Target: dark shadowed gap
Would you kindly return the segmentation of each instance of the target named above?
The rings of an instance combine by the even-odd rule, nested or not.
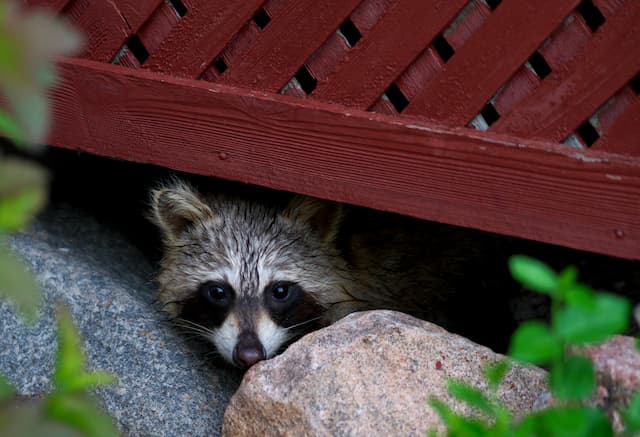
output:
[[[440,57],[445,63],[453,56],[455,52],[453,48],[441,33],[433,40],[432,44],[436,51]]]
[[[362,37],[361,33],[349,17],[342,24],[339,28],[339,31],[345,38],[350,47],[353,47]]]
[[[400,113],[408,106],[409,102],[405,95],[402,92],[395,82],[385,91],[385,94],[398,113]]]
[[[606,20],[604,16],[599,9],[595,6],[591,0],[583,0],[577,8],[578,14],[579,12],[592,32],[595,32]]]
[[[531,67],[539,78],[543,79],[549,75],[553,71],[549,65],[544,57],[536,50],[529,59],[528,61]]]
[[[126,45],[138,61],[141,65],[149,58],[149,53],[138,36],[138,35],[134,34],[129,37],[130,38],[126,41]]]
[[[311,74],[306,65],[303,65],[294,76],[299,83],[302,89],[306,94],[310,94],[317,86],[317,81]]]
[[[271,18],[267,12],[264,8],[260,8],[254,16],[253,19],[254,23],[261,29],[263,29],[268,25],[271,20]]]
[[[169,2],[180,18],[184,17],[187,13],[188,11],[187,7],[179,0],[169,0]]]
[[[578,127],[577,132],[580,136],[585,144],[589,147],[595,143],[600,137],[600,136],[594,126],[587,120]]]

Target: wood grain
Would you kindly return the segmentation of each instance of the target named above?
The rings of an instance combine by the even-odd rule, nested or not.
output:
[[[399,0],[385,14],[369,34],[364,36],[350,52],[348,56],[335,72],[319,85],[313,96],[318,99],[342,104],[361,109],[368,109],[407,67],[432,41],[466,4],[468,0]]]
[[[503,2],[488,18],[483,25],[455,54],[444,67],[440,75],[429,83],[424,91],[408,105],[404,113],[414,115],[421,115],[449,125],[466,125],[483,107],[496,92],[524,63],[544,40],[578,4],[580,0],[540,0],[535,2]]]
[[[129,36],[133,33],[131,28],[124,17],[113,2],[106,1],[76,0],[68,4],[64,11],[65,16],[75,26],[85,34],[87,38],[84,52],[82,56],[88,59],[105,62],[110,62],[123,45]]]
[[[635,102],[619,117],[604,135],[592,147],[595,149],[602,150],[614,153],[626,154],[634,156],[640,156],[640,136],[638,132],[640,124],[640,98],[636,97]]]
[[[289,81],[308,58],[340,25],[358,4],[360,0],[293,0],[287,3],[287,7],[276,15],[263,30],[261,36],[250,50],[240,59],[229,67],[220,80],[223,83],[239,86],[248,86],[266,91],[277,92]]]
[[[435,220],[621,256],[640,259],[640,159],[592,151],[580,151],[559,145],[459,129],[444,128],[406,117],[398,118],[354,110],[324,103],[198,81],[171,78],[142,70],[136,70],[79,59],[61,59],[62,84],[52,93],[55,119],[51,144],[196,173],[302,193]]]
[[[628,82],[640,69],[640,28],[637,24],[640,20],[640,2],[630,2],[628,6],[609,19],[595,34],[579,55],[564,67],[551,73],[537,89],[508,114],[496,122],[491,128],[497,132],[507,132],[519,135],[535,136],[554,141],[561,141],[574,131],[583,121],[587,119],[611,96]]]
[[[157,50],[153,53],[145,64],[145,68],[182,77],[197,78],[223,49],[231,39],[254,14],[264,0],[246,0],[242,1],[220,0],[191,0],[188,12],[172,30]]]

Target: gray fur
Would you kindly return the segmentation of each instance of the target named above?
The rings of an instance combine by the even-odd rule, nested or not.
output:
[[[341,205],[301,196],[295,197],[285,210],[258,202],[215,195],[203,196],[187,184],[176,180],[152,193],[152,218],[162,231],[164,242],[164,256],[158,278],[159,290],[158,298],[172,316],[180,316],[184,301],[195,295],[200,284],[214,277],[223,278],[234,286],[239,297],[233,309],[237,322],[233,329],[240,331],[255,330],[263,302],[262,294],[270,276],[299,284],[321,310],[322,323],[328,324],[354,311],[377,308],[396,309],[436,321],[443,321],[445,297],[451,290],[451,279],[442,272],[462,272],[470,253],[463,239],[448,227],[444,243],[438,233],[443,230],[437,227],[434,232],[416,221],[391,219],[386,215],[364,211],[346,212]],[[222,350],[222,355],[230,359],[231,352]],[[269,357],[278,351],[267,351]]]

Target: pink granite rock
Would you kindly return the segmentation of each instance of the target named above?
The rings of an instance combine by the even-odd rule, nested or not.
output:
[[[436,326],[401,313],[389,311],[371,311],[348,316],[332,326],[308,335],[294,344],[282,355],[254,366],[246,374],[243,382],[224,414],[223,436],[267,435],[422,435],[432,428],[442,429],[440,419],[428,403],[429,397],[435,396],[453,406],[458,412],[468,411],[447,394],[446,383],[449,378],[461,379],[477,387],[486,388],[482,372],[484,365],[502,357],[490,350]],[[531,410],[541,397],[545,397],[545,372],[537,368],[514,365],[499,391],[499,396],[516,415]]]

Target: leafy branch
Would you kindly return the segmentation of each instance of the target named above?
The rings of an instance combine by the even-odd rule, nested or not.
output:
[[[541,411],[531,413],[519,420],[515,419],[497,398],[497,389],[506,372],[507,364],[503,361],[488,367],[485,372],[490,391],[489,395],[461,381],[449,381],[448,391],[454,398],[475,408],[480,414],[470,417],[457,414],[442,401],[432,398],[430,402],[447,427],[446,436],[472,437],[491,436],[500,437],[512,436],[519,437],[538,436],[563,437],[614,436],[612,424],[604,412],[588,403],[596,388],[596,377],[593,362],[579,353],[581,347],[602,342],[614,335],[625,332],[629,325],[631,306],[628,300],[610,293],[596,293],[588,286],[577,281],[578,273],[574,267],[567,267],[558,274],[541,261],[524,256],[514,256],[508,261],[512,277],[531,290],[551,297],[551,322],[527,321],[520,325],[511,338],[509,353],[516,360],[549,367],[548,384],[554,398],[553,405]],[[621,412],[625,427],[623,436],[640,432],[640,392],[635,395],[628,408]],[[437,432],[433,431],[429,435],[436,436]]]

